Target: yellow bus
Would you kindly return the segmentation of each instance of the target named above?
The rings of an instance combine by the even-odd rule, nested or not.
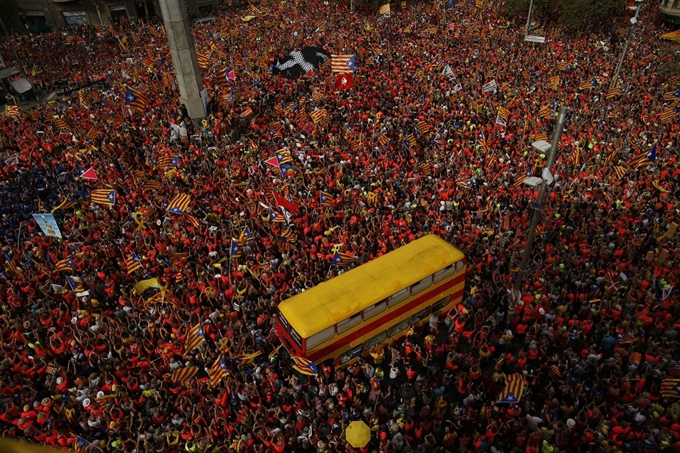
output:
[[[390,342],[405,335],[410,327],[418,327],[428,322],[431,313],[444,314],[461,302],[465,283],[465,256],[460,250],[434,234],[429,234],[395,250],[283,301],[279,304],[276,323],[278,337],[291,355],[303,357],[316,363],[325,363],[332,359],[335,366],[346,367],[377,345]]]

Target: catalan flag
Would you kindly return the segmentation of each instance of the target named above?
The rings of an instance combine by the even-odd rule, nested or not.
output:
[[[305,358],[297,356],[291,356],[293,363],[292,368],[296,371],[304,375],[312,376],[316,376],[318,373],[318,369],[316,365],[311,361]]]
[[[293,244],[297,241],[297,237],[294,233],[289,230],[291,229],[287,229],[282,232],[281,231],[280,237],[281,241],[288,244]]]
[[[356,256],[348,253],[339,252],[335,252],[331,261],[331,265],[346,265],[351,263],[356,260]]]
[[[76,205],[77,203],[76,201],[72,201],[67,197],[61,197],[60,195],[60,204],[55,207],[51,210],[51,213],[53,213],[60,209],[68,209]]]
[[[257,351],[253,353],[243,353],[233,357],[233,360],[237,362],[239,366],[240,365],[247,365],[253,363],[258,356],[261,355],[261,351]]]
[[[205,342],[205,338],[201,324],[197,324],[190,329],[187,335],[185,343],[185,355],[188,354]]]
[[[558,69],[562,71],[566,71],[569,69],[570,69],[571,64],[567,62],[561,62],[559,63],[558,64]]]
[[[58,370],[57,365],[56,365],[53,363],[49,363],[46,367],[45,371],[47,372],[45,373],[52,375],[56,375],[56,374]]]
[[[614,169],[615,174],[618,180],[622,179],[625,174],[627,171],[625,167],[621,166],[615,166]]]
[[[662,124],[669,124],[673,122],[676,118],[677,116],[675,108],[666,108],[668,109],[664,109],[660,114],[659,113]]]
[[[247,106],[242,112],[241,111],[240,118],[247,118],[253,115],[253,111],[251,107]]]
[[[104,205],[111,207],[115,204],[116,196],[116,191],[113,189],[96,189],[92,191],[91,198],[91,202]]]
[[[379,8],[379,14],[389,16],[391,11],[390,10],[390,4],[388,3],[386,3]]]
[[[184,214],[186,218],[194,227],[198,227],[200,224],[199,220],[194,216],[190,214],[186,213]]]
[[[317,90],[314,90],[312,94],[312,99],[316,102],[320,102],[324,100],[324,94]]]
[[[73,262],[72,257],[68,257],[68,258],[58,261],[55,266],[55,272],[69,271],[73,271],[74,267],[74,263]]]
[[[663,100],[668,101],[676,101],[680,100],[680,89],[676,91],[664,93],[663,98]]]
[[[126,260],[126,262],[127,274],[131,274],[138,270],[142,268],[142,264],[140,258],[133,252]]]
[[[191,195],[178,193],[171,199],[166,209],[169,212],[176,214],[182,214],[188,208],[191,201]]]
[[[241,256],[242,252],[242,247],[238,244],[238,240],[234,238],[232,238],[232,240],[230,250],[230,258],[238,258]]]
[[[576,149],[573,153],[572,152],[571,159],[572,163],[574,166],[578,166],[580,163],[580,150],[577,146]]]
[[[160,183],[154,180],[149,180],[144,182],[144,190],[162,190],[164,186]]]
[[[3,259],[4,257],[6,267],[12,272],[17,275],[21,275],[20,271],[17,267],[13,259],[7,252],[3,251]]]
[[[94,126],[92,126],[88,131],[86,135],[85,134],[85,139],[88,140],[92,141],[93,140],[97,137],[98,133],[98,129]]]
[[[250,267],[248,267],[248,270],[252,276],[259,280],[261,273],[261,272],[269,267],[269,264],[265,263],[260,263],[254,265]]]
[[[604,163],[604,167],[608,167],[616,157],[618,153],[618,150],[614,149],[607,157]]]
[[[419,169],[422,173],[427,174],[429,174],[431,171],[431,164],[428,162],[426,162],[419,165]]]
[[[497,124],[504,127],[507,126],[507,123],[510,113],[507,109],[503,107],[499,107],[498,110],[496,118],[495,124]]]
[[[656,153],[657,143],[649,151],[643,152],[638,154],[632,158],[629,164],[632,167],[636,169],[642,166],[651,165],[656,163]]]
[[[674,378],[667,378],[662,381],[660,392],[662,397],[667,399],[676,398],[680,398],[680,379]]]
[[[592,80],[582,82],[578,87],[578,90],[582,90],[591,89],[598,86],[598,82],[597,78],[593,78]]]
[[[220,355],[213,364],[209,370],[209,374],[210,386],[214,387],[221,382],[223,378],[229,374],[229,368],[226,356]]]
[[[15,116],[19,116],[20,112],[19,107],[16,105],[5,105],[5,115],[9,117]]]
[[[310,113],[310,115],[312,120],[315,124],[317,124],[325,118],[326,118],[328,114],[326,110],[327,109],[318,109]]]
[[[388,144],[389,143],[389,139],[385,134],[381,134],[377,139],[378,142],[380,146],[384,146]]]
[[[416,126],[416,128],[420,134],[425,134],[431,131],[431,127],[424,121],[419,121]]]
[[[69,127],[67,123],[64,119],[57,117],[56,116],[53,120],[54,124],[61,130],[69,129],[67,128]]]
[[[262,14],[262,10],[255,6],[256,5],[249,4],[249,10],[250,14],[255,16],[260,15]]]
[[[209,55],[205,53],[196,51],[196,55],[198,66],[202,69],[208,69],[210,65],[210,62]]]
[[[131,87],[126,87],[125,104],[129,109],[138,111],[143,112],[147,107],[149,103],[149,98],[143,94],[139,91]]]
[[[321,206],[326,207],[332,207],[334,198],[332,194],[331,194],[327,192],[321,191],[319,193],[319,201]]]
[[[356,62],[355,55],[331,55],[331,65],[332,73],[339,74],[347,74],[356,72]]]
[[[621,87],[617,87],[619,86],[608,89],[606,96],[607,99],[614,98],[612,97],[620,96],[622,93]]]
[[[522,175],[514,182],[513,187],[520,187],[528,177],[527,175]]]
[[[198,368],[194,366],[192,367],[186,367],[175,370],[171,375],[170,380],[175,383],[179,383],[186,386],[188,381],[195,376],[198,372]]]
[[[410,134],[404,138],[404,144],[407,149],[409,149],[417,144],[417,140],[415,136],[412,134]]]
[[[560,80],[560,78],[557,74],[556,76],[552,76],[549,80],[549,88],[556,90],[559,88]]]
[[[546,105],[540,109],[538,115],[542,118],[547,119],[551,119],[553,116],[554,112],[550,105]]]
[[[77,452],[89,453],[94,450],[101,451],[98,446],[97,446],[80,436],[76,436],[74,447],[74,451]]]
[[[523,375],[520,373],[513,373],[515,374],[505,375],[505,387],[499,396],[497,403],[500,404],[517,404],[523,396],[525,383]]]
[[[65,276],[67,283],[73,292],[77,293],[85,291],[85,288],[81,277],[77,276]]]

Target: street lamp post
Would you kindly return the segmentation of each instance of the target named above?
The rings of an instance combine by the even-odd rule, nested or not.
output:
[[[516,278],[515,287],[515,292],[519,300],[521,297],[521,291],[524,274],[532,249],[535,237],[535,232],[541,216],[542,211],[545,209],[543,202],[549,181],[546,181],[546,176],[552,178],[550,173],[555,160],[559,141],[561,136],[568,109],[566,106],[561,106],[558,113],[556,128],[553,134],[552,140],[549,151],[547,164],[544,168],[540,184],[539,195],[537,201],[531,205],[532,215],[526,244],[525,245],[521,262]]]
[[[525,36],[529,34],[529,30],[531,25],[531,16],[533,4],[533,0],[531,0],[530,3],[527,21],[525,28],[525,32],[524,34]]]
[[[636,0],[636,9],[635,16],[631,20],[631,25],[629,26],[626,40],[622,54],[614,74],[612,78],[612,82],[610,88],[615,88],[617,83],[618,77],[624,61],[632,37],[633,27],[637,24],[640,11],[642,4],[642,0]]]

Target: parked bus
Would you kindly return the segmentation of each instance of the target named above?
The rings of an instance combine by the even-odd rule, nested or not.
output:
[[[388,343],[405,335],[410,327],[418,327],[428,322],[431,313],[445,314],[461,302],[465,283],[465,256],[460,250],[434,234],[430,234],[283,301],[279,304],[276,325],[279,338],[290,354],[306,358],[318,364],[333,360],[335,366],[348,366],[377,345]]]

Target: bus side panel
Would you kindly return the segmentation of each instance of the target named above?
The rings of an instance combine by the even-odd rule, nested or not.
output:
[[[337,357],[356,346],[362,344],[365,340],[373,337],[382,331],[411,317],[413,313],[417,312],[429,303],[431,305],[446,295],[452,295],[452,301],[449,305],[449,309],[462,300],[465,280],[465,272],[460,272],[439,283],[437,287],[391,310],[386,311],[384,316],[378,317],[372,322],[360,326],[356,329],[315,351],[308,352],[308,358],[313,361],[324,360],[330,357]]]

